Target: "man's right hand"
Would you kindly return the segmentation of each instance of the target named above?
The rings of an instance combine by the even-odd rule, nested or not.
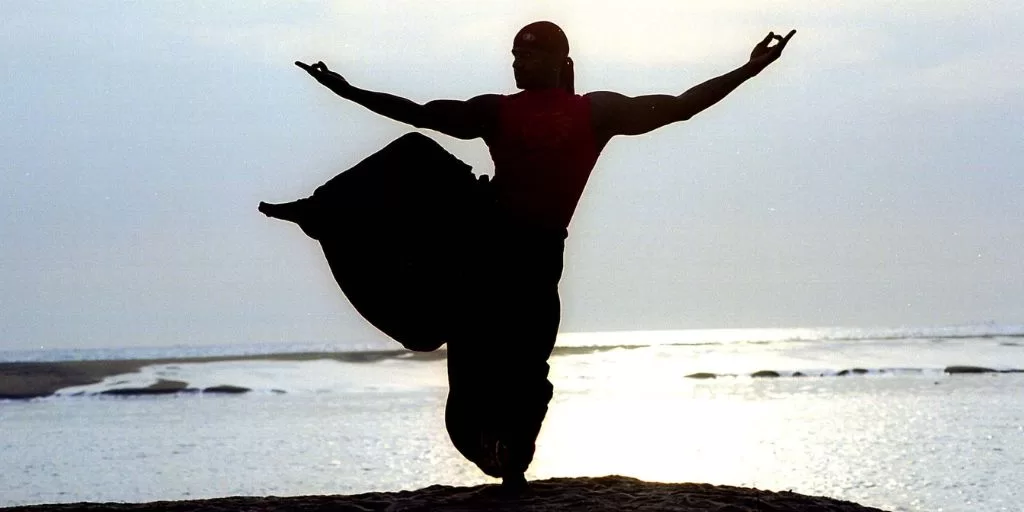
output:
[[[326,65],[321,61],[311,65],[299,61],[295,61],[295,65],[303,69],[313,77],[320,83],[339,94],[350,85],[341,75],[328,69]]]

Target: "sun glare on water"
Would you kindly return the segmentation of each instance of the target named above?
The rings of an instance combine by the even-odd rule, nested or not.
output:
[[[553,404],[540,438],[533,470],[538,476],[593,475],[619,474],[654,481],[690,481],[736,483],[750,480],[751,459],[764,456],[765,450],[757,445],[767,432],[785,436],[781,416],[764,414],[765,405],[729,397],[716,397],[714,389],[703,383],[696,383],[682,393],[657,393],[640,395],[624,392],[591,399],[576,397],[572,400]],[[778,438],[779,443],[786,444],[785,438]]]

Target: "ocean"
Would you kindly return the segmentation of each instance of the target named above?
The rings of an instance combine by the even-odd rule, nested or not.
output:
[[[726,484],[833,497],[893,511],[1020,511],[1024,504],[1024,350],[1024,326],[985,324],[953,327],[865,329],[752,329],[562,334],[550,362],[555,392],[528,478],[617,475],[656,481]],[[300,343],[275,345],[0,351],[0,362],[132,359],[181,359],[218,356],[267,355],[263,358],[196,363],[166,361],[95,384],[66,388],[47,398],[0,401],[0,506],[62,502],[175,500],[240,495],[346,494],[419,488],[434,484],[469,485],[492,482],[453,449],[442,424],[446,385],[444,352],[421,358],[396,349],[397,345]],[[195,388],[229,385],[251,389],[243,394],[192,393],[156,396],[112,396],[102,391],[151,385],[161,379],[181,381]],[[274,358],[278,353],[320,353],[324,357]]]

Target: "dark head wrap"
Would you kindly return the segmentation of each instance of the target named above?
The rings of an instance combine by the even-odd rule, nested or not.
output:
[[[538,21],[527,25],[518,32],[514,40],[514,46],[522,46],[545,51],[564,58],[560,75],[561,87],[574,95],[574,69],[572,59],[568,57],[569,51],[568,39],[562,29],[552,22],[546,21]]]
[[[569,44],[566,36],[562,29],[553,23],[548,21],[539,21],[530,24],[521,29],[517,34],[515,38],[515,44],[547,51],[557,55],[568,56],[569,50]]]

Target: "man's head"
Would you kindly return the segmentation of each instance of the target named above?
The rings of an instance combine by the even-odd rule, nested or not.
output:
[[[513,69],[517,87],[523,89],[538,89],[562,87],[572,91],[572,61],[568,58],[569,48],[568,41],[563,31],[556,24],[546,21],[538,21],[530,24],[520,30],[514,39],[512,51],[514,59]]]

